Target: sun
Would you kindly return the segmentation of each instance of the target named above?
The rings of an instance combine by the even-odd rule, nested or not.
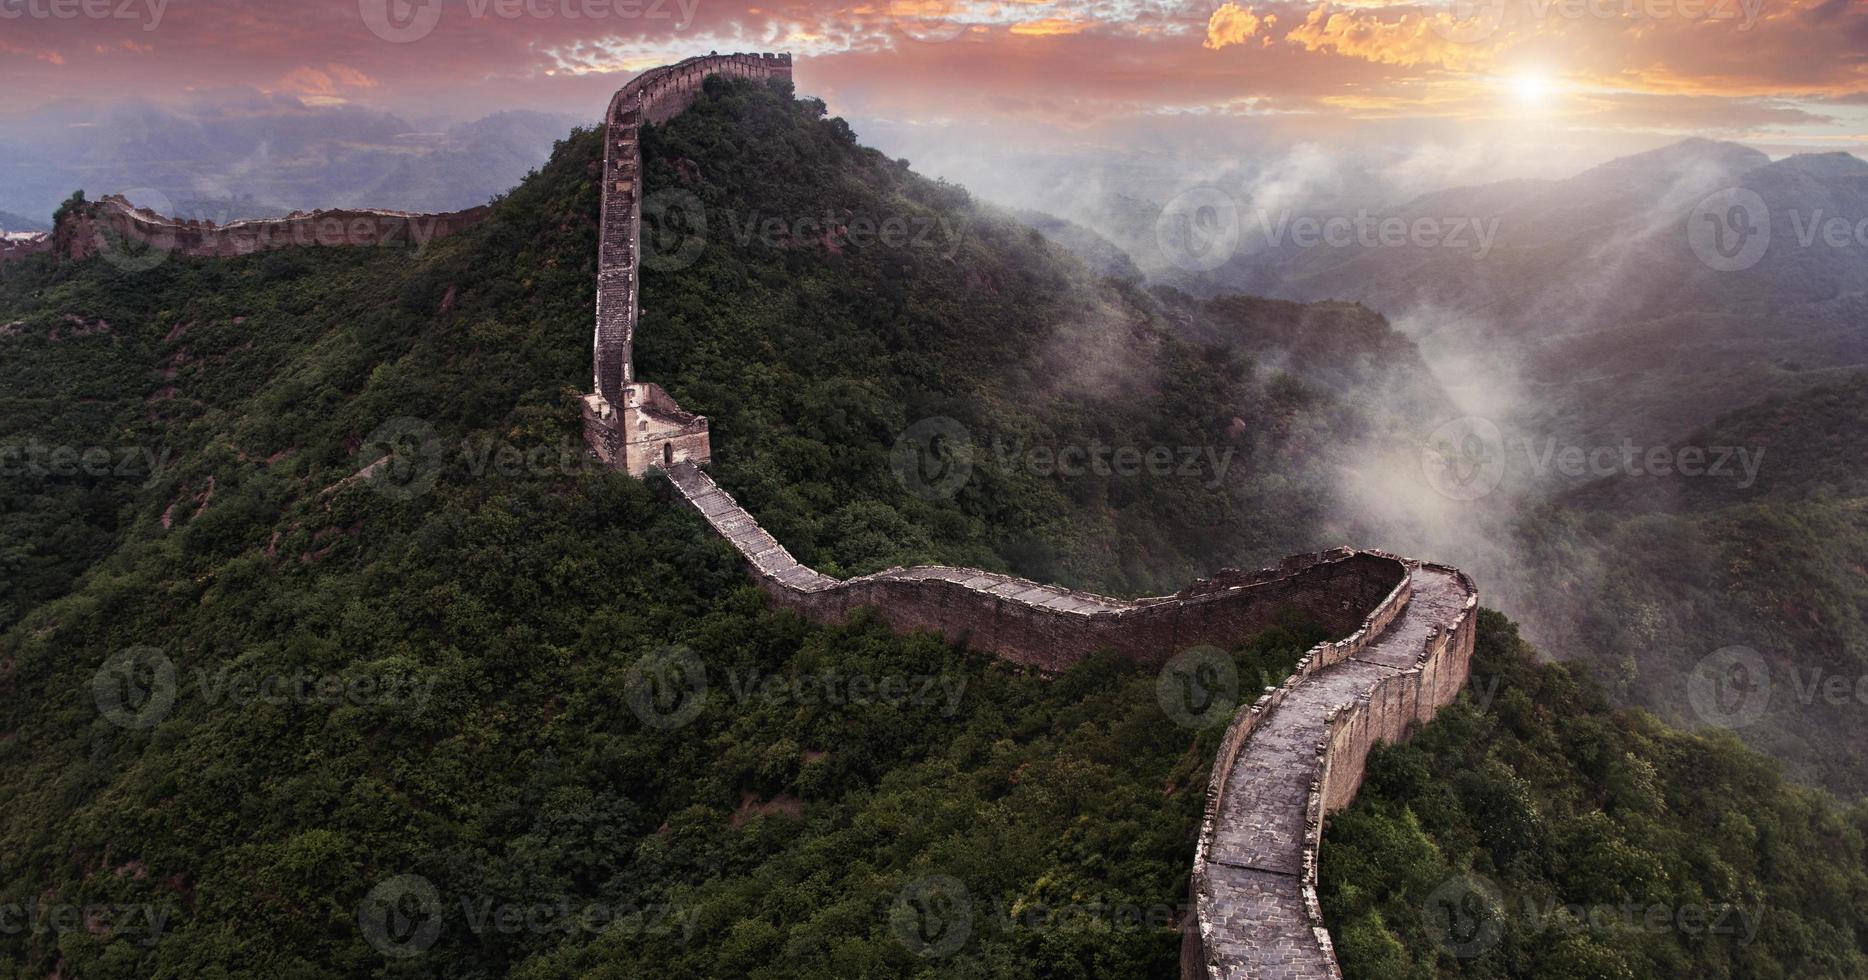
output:
[[[1511,76],[1506,82],[1515,101],[1526,106],[1538,105],[1548,100],[1555,90],[1555,86],[1550,77],[1541,71],[1524,71]]]

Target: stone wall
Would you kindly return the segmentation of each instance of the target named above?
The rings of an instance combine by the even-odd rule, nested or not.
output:
[[[290,247],[391,246],[415,247],[456,233],[480,222],[491,211],[488,205],[450,213],[427,214],[382,210],[323,210],[294,213],[284,218],[237,221],[221,225],[211,221],[178,220],[132,205],[125,197],[112,195],[82,209],[67,212],[55,236],[61,243],[61,256],[79,261],[111,248],[106,232],[122,240],[188,256],[226,257]]]
[[[1256,573],[1227,571],[1167,597],[1125,601],[974,569],[931,566],[896,568],[849,580],[833,579],[801,564],[701,469],[705,455],[677,459],[666,441],[659,465],[685,500],[744,557],[752,577],[777,605],[820,623],[836,622],[864,606],[897,631],[922,630],[1007,660],[1052,671],[1064,669],[1101,648],[1152,665],[1194,646],[1233,647],[1295,609],[1345,637],[1311,649],[1285,681],[1236,714],[1222,740],[1208,789],[1191,882],[1194,913],[1185,924],[1181,970],[1185,978],[1274,980],[1341,976],[1316,896],[1316,869],[1324,819],[1354,799],[1372,746],[1399,739],[1458,695],[1470,667],[1477,592],[1463,572],[1378,552],[1344,549],[1295,557]],[[642,121],[661,122],[693,102],[706,75],[722,72],[753,78],[790,77],[789,57],[739,56],[700,58],[645,73],[613,98],[608,117],[593,393],[584,404],[594,450],[638,473],[640,450],[629,444],[633,406],[694,419],[635,380],[630,358],[637,315],[636,253],[642,192],[637,134]]]
[[[20,238],[0,238],[0,263],[19,260],[31,255],[50,253],[53,249],[53,240],[51,236],[42,234],[35,236]]]
[[[592,391],[613,404],[623,403],[622,387],[634,382],[632,354],[633,336],[638,318],[638,251],[641,202],[639,128],[645,122],[660,124],[682,112],[698,98],[706,78],[713,75],[753,79],[791,79],[792,64],[790,54],[732,54],[701,56],[643,72],[615,93],[604,115],[606,132],[593,385]]]
[[[1026,581],[976,570],[933,567],[894,569],[819,589],[802,589],[766,576],[759,583],[778,604],[816,622],[838,622],[858,607],[873,607],[884,622],[901,631],[925,630],[1005,660],[1053,671],[1065,669],[1100,649],[1109,649],[1134,662],[1157,664],[1196,645],[1229,648],[1275,624],[1284,613],[1297,611],[1337,633],[1350,629],[1363,611],[1401,575],[1399,565],[1366,553],[1344,552],[1301,557],[1314,561],[1268,581],[1199,594],[1193,590],[1173,596],[1125,602],[1108,598],[1087,608],[1060,608],[1048,601],[1059,592]]]
[[[709,76],[790,81],[790,54],[718,54],[698,57],[643,72],[615,93],[606,111],[596,322],[594,335],[592,389],[583,408],[587,444],[606,465],[637,475],[683,462],[706,464],[712,457],[706,418],[683,411],[660,388],[639,383],[633,372],[633,338],[638,320],[640,222],[642,205],[640,127],[645,123],[662,123],[694,104]]]
[[[1228,980],[1239,975],[1270,980],[1341,976],[1315,891],[1324,819],[1351,802],[1362,782],[1367,756],[1375,745],[1399,740],[1457,697],[1467,678],[1473,648],[1477,592],[1468,576],[1446,566],[1416,562],[1405,581],[1373,611],[1356,635],[1312,650],[1289,679],[1233,718],[1215,761],[1194,867],[1192,897],[1196,913],[1183,936],[1182,975],[1185,980]]]

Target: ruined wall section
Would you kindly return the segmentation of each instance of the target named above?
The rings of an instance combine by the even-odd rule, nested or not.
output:
[[[492,208],[485,205],[462,211],[430,214],[384,210],[356,210],[340,209],[296,212],[283,218],[246,220],[219,224],[212,221],[179,220],[133,205],[123,196],[111,195],[89,206],[67,212],[54,234],[61,257],[79,261],[113,248],[110,238],[173,253],[199,257],[232,257],[291,247],[399,246],[416,247],[458,233],[483,221]]]
[[[0,238],[0,264],[25,258],[32,255],[52,253],[54,246],[54,240],[51,235],[42,234],[17,238]]]

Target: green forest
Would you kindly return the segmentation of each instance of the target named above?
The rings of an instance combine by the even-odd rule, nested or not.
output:
[[[769,610],[732,553],[662,482],[595,471],[582,445],[575,402],[590,373],[601,135],[577,131],[478,228],[419,248],[301,249],[216,261],[118,251],[80,264],[37,258],[0,267],[0,795],[0,962],[6,976],[1176,976],[1193,843],[1218,733],[1178,726],[1156,701],[1157,674],[1101,655],[1047,679],[922,636],[894,636],[866,616],[823,628]],[[1349,440],[1403,424],[1337,394],[1346,385],[1380,386],[1425,416],[1437,403],[1409,343],[1360,306],[1192,298],[1094,274],[1054,245],[965,194],[859,145],[847,124],[783,89],[714,79],[694,109],[643,134],[646,184],[694,195],[708,216],[700,251],[678,269],[644,268],[636,370],[712,421],[717,477],[801,559],[835,575],[938,559],[1129,595],[1170,591],[1222,564],[1255,563],[1329,535],[1326,477]],[[1609,710],[1577,669],[1534,665],[1502,617],[1486,616],[1480,673],[1506,682],[1375,761],[1364,796],[1330,826],[1323,871],[1325,906],[1351,976],[1545,976],[1548,938],[1515,930],[1478,958],[1441,955],[1418,910],[1443,879],[1471,871],[1517,896],[1764,904],[1754,943],[1590,930],[1566,963],[1576,976],[1847,976],[1861,973],[1861,814],[1784,783],[1745,748]],[[897,478],[889,454],[905,429],[935,415],[959,421],[976,444],[973,478],[954,495],[928,499]],[[1228,462],[1190,475],[1057,474],[1032,450],[1095,446],[1192,447]],[[902,244],[736,235],[749,219],[824,217],[936,229]],[[1278,681],[1321,631],[1295,620],[1232,650],[1244,692]],[[944,931],[903,919],[926,899],[949,911]]]

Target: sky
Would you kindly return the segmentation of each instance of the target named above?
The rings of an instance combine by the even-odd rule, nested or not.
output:
[[[0,0],[0,120],[70,103],[150,102],[277,114],[356,105],[421,118],[473,118],[506,108],[599,114],[608,94],[640,69],[710,51],[792,51],[799,93],[821,97],[868,141],[934,172],[986,183],[1037,158],[1223,160],[1234,154],[1315,147],[1372,151],[1433,181],[1565,174],[1606,158],[1695,136],[1743,141],[1774,153],[1861,148],[1868,135],[1868,3],[1863,0],[1452,0],[1446,4],[1129,0],[23,0]]]

